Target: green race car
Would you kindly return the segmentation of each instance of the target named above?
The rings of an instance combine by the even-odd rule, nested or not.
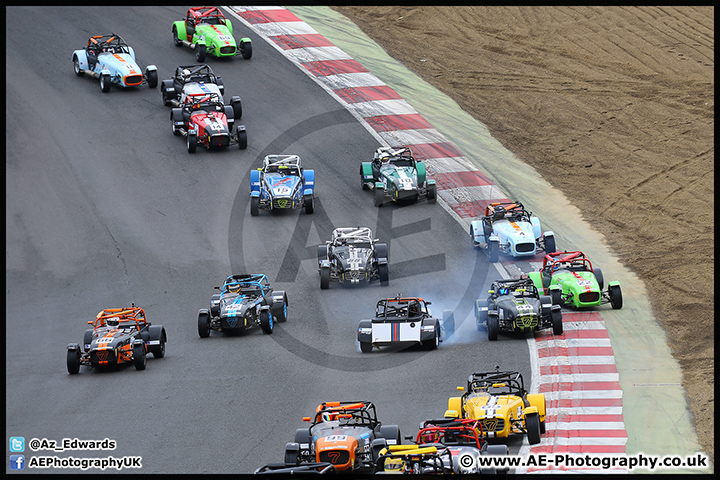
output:
[[[580,251],[570,252],[552,252],[545,256],[542,269],[537,272],[530,272],[528,276],[539,290],[552,297],[552,304],[561,304],[577,308],[593,307],[606,303],[610,303],[613,309],[621,309],[623,303],[620,285],[617,281],[608,282],[608,289],[603,292],[604,280],[601,270],[593,267],[590,260]]]
[[[362,189],[374,189],[374,205],[379,208],[387,198],[393,201],[415,201],[425,197],[429,203],[437,203],[436,181],[428,178],[425,162],[415,160],[410,149],[406,147],[381,147],[376,150],[372,162],[362,162],[360,170]]]
[[[207,54],[220,58],[233,57],[239,53],[245,59],[250,59],[252,55],[252,43],[250,38],[242,38],[238,46],[233,36],[232,22],[226,18],[218,7],[193,7],[188,9],[186,16],[183,20],[173,22],[172,31],[174,43],[177,47],[188,46],[194,50],[198,62],[204,62]]]

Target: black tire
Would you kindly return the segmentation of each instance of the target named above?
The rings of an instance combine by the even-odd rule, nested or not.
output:
[[[374,206],[379,207],[383,206],[384,198],[384,189],[382,188],[378,188],[376,187],[374,191]]]
[[[556,251],[556,245],[554,236],[548,236],[550,237],[545,237],[544,241],[545,243],[545,252],[546,254],[553,253]]]
[[[171,122],[171,126],[173,135],[175,136],[179,136],[181,133],[175,126],[175,119],[174,114],[175,113],[171,112],[171,118],[170,116]]]
[[[210,317],[209,313],[205,312],[199,312],[198,317],[198,333],[201,338],[205,338],[209,337],[211,329],[210,322]]]
[[[195,153],[197,148],[197,135],[193,133],[188,133],[186,137],[186,139],[187,149],[190,154]]]
[[[73,56],[73,63],[74,71],[76,75],[81,77],[85,74],[83,70],[80,68],[79,63],[77,56]]]
[[[250,59],[252,56],[252,43],[247,43],[243,42],[240,46],[241,52],[243,59]]]
[[[608,291],[611,303],[612,309],[621,309],[623,305],[623,299],[621,289],[619,285],[614,285],[609,287],[609,291]]]
[[[81,355],[79,350],[67,350],[67,369],[70,374],[75,374],[79,373]]]
[[[237,98],[233,100],[231,100],[231,105],[233,112],[235,121],[242,119],[243,111],[241,99]]]
[[[438,321],[435,326],[435,330],[434,334],[433,339],[421,342],[422,347],[427,350],[434,350],[438,348],[440,340],[440,326]]]
[[[149,71],[146,71],[146,77],[148,84],[149,88],[156,88],[158,84],[158,74],[156,70],[152,71],[147,70]]]
[[[273,309],[273,314],[278,323],[282,323],[287,321],[288,315],[287,309],[288,303],[286,294],[284,294],[282,303],[281,307],[277,307]]]
[[[362,353],[371,353],[372,351],[372,344],[369,342],[359,342],[360,344],[360,348]]]
[[[498,316],[495,312],[494,314],[488,314],[487,322],[488,340],[493,341],[497,340],[498,336],[499,326],[499,321]]]
[[[101,74],[100,77],[100,86],[102,93],[106,93],[110,91],[111,83],[110,76],[106,74]]]
[[[91,344],[93,335],[94,329],[87,329],[84,334],[83,349],[85,352],[89,352],[89,345]],[[87,348],[84,346],[88,346]]]
[[[196,44],[195,48],[195,52],[196,60],[199,62],[204,62],[206,57],[206,53],[207,53],[205,45]]]
[[[593,272],[595,276],[596,280],[601,291],[604,289],[604,276],[602,271],[598,268],[593,268]]]
[[[394,440],[396,445],[402,445],[402,437],[398,425],[381,425],[377,438],[383,438],[387,440]],[[387,443],[390,444],[390,442]]]
[[[369,185],[365,182],[364,178],[364,174],[362,164],[360,167],[361,188],[363,190],[369,190]]]
[[[320,272],[320,283],[321,289],[327,289],[329,288],[330,280],[330,268],[328,267],[321,267]]]
[[[148,347],[149,352],[153,354],[153,358],[159,359],[165,357],[166,343],[166,334],[163,328],[159,336],[159,345],[155,345]]]
[[[388,286],[389,284],[389,268],[387,264],[387,263],[383,264],[378,265],[378,272],[381,286]]]
[[[133,358],[133,362],[137,370],[144,370],[146,367],[147,357],[145,345],[141,343],[142,344],[137,344],[132,346]]]
[[[250,208],[251,217],[252,216],[258,216],[259,214],[259,204],[260,202],[259,197],[251,197]]]
[[[529,445],[535,445],[541,442],[540,422],[539,417],[539,413],[531,413],[526,415],[525,422]]]
[[[562,305],[563,303],[562,296],[562,292],[559,290],[551,290],[550,292],[551,300],[553,305]]]
[[[562,314],[559,309],[551,312],[552,326],[554,335],[562,335],[563,331]]]
[[[164,106],[168,106],[170,105],[170,101],[167,97],[167,92],[166,88],[162,87],[161,89],[161,93],[162,101]],[[173,133],[175,134],[174,122],[173,125]],[[172,120],[172,116],[171,114],[171,118]]]
[[[271,312],[267,309],[260,312],[260,326],[264,334],[272,334],[274,329],[274,324]]]
[[[312,214],[314,211],[314,197],[313,195],[309,195],[304,198],[304,206],[306,214]]]
[[[433,204],[437,203],[437,189],[436,184],[432,184],[428,186],[427,199],[428,203]]]
[[[294,450],[288,450],[286,449],[284,457],[284,462],[286,466],[296,466],[300,464],[300,460],[298,452]]]
[[[177,47],[182,47],[182,43],[179,38],[178,35],[176,26],[172,28],[173,39],[174,45]]]
[[[488,250],[489,260],[492,264],[493,263],[497,262],[499,259],[499,250],[500,250],[498,242],[489,242],[488,245]]]
[[[245,129],[238,126],[236,131],[237,141],[239,149],[244,150],[246,149],[248,144],[247,133]]]

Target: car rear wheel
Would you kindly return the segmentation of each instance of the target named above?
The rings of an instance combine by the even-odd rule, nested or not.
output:
[[[176,128],[175,123],[175,117],[173,112],[171,112],[171,126],[173,135],[177,136],[180,135],[181,132]],[[163,95],[163,98],[165,98],[165,95]]]
[[[266,334],[272,334],[274,326],[272,316],[269,310],[265,310],[261,311],[260,316],[260,324],[262,331]]]
[[[311,195],[309,195],[304,198],[304,205],[306,214],[312,214],[314,211],[314,197]]]
[[[593,273],[598,284],[600,290],[603,290],[604,286],[604,276],[600,268],[593,268]]]
[[[499,242],[496,241],[492,241],[488,243],[488,247],[489,261],[492,263],[496,263],[499,259],[499,248],[500,250]]]
[[[563,335],[562,313],[559,309],[551,312],[552,326],[554,335]]]
[[[378,272],[380,280],[381,286],[388,286],[389,282],[389,268],[387,264],[380,264],[382,265],[378,265]]]
[[[488,336],[488,340],[493,341],[497,340],[498,337],[499,323],[498,315],[496,313],[492,314],[488,314],[487,323]]]
[[[538,413],[531,413],[526,415],[525,420],[525,424],[528,437],[528,441],[530,445],[534,445],[540,443],[541,441],[540,422]]]
[[[372,350],[372,344],[369,342],[359,342],[360,344],[360,348],[362,353],[370,353]]]
[[[248,42],[241,42],[240,47],[241,52],[243,59],[250,59],[252,56],[252,43]]]
[[[611,301],[611,305],[613,309],[618,309],[622,308],[623,304],[623,300],[620,285],[614,285],[609,287],[609,296]]]
[[[146,367],[146,360],[147,362],[145,345],[142,343],[133,345],[133,362],[137,370],[144,370]]]
[[[330,268],[328,267],[321,267],[320,272],[320,281],[321,289],[327,289],[329,288],[330,278]]]
[[[74,71],[77,76],[84,76],[84,72],[80,67],[79,62],[77,57],[75,56],[73,59],[73,63]]]
[[[78,374],[80,367],[80,361],[81,355],[79,350],[67,350],[67,369],[70,374]]]
[[[435,329],[434,335],[432,339],[422,342],[422,347],[428,350],[433,350],[438,348],[439,344],[440,337],[440,333],[439,324],[436,324]]]
[[[259,197],[251,197],[250,208],[251,217],[252,216],[258,216],[259,214]]]
[[[384,190],[385,189],[376,187],[374,191],[374,206],[379,207],[383,206],[384,198]]]
[[[431,184],[428,188],[427,199],[428,203],[433,204],[437,203],[437,195],[436,184]]]
[[[559,290],[551,290],[550,292],[551,300],[553,305],[562,305],[563,301],[562,300],[562,292]]]
[[[166,345],[165,344],[166,341],[164,331],[160,336],[158,345],[153,345],[147,348],[152,353],[154,358],[163,358],[165,354]]]
[[[478,299],[475,306],[476,326],[478,331],[481,331],[486,326],[488,317],[488,312],[487,310],[488,304],[487,300]]]
[[[206,312],[200,312],[198,315],[198,333],[201,338],[205,338],[209,337],[211,329],[210,324],[210,315]]]
[[[545,247],[545,252],[546,254],[553,253],[556,251],[556,245],[554,236],[550,235],[552,236],[545,237],[544,241]]]
[[[276,320],[281,323],[286,321],[288,316],[287,309],[288,303],[286,294],[284,293],[282,303],[278,306],[274,305],[273,314]]]

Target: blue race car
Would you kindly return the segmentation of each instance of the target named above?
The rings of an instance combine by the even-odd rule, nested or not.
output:
[[[210,309],[200,309],[198,315],[198,333],[201,338],[207,338],[212,330],[220,331],[224,333],[238,332],[259,326],[265,334],[272,334],[275,321],[282,322],[287,321],[287,310],[288,302],[286,292],[279,290],[273,290],[270,286],[266,274],[241,274],[228,276],[222,287],[215,286],[221,293],[212,296]]]
[[[263,161],[263,167],[256,170],[251,170],[251,216],[257,216],[260,209],[266,210],[291,209],[305,208],[306,213],[311,214],[314,210],[314,193],[315,179],[314,170],[303,170],[300,157],[296,155],[267,155]]]
[[[134,50],[118,34],[91,36],[86,47],[73,52],[72,58],[75,74],[81,76],[87,74],[99,79],[101,90],[107,94],[112,84],[122,87],[134,87],[146,83],[151,88],[156,88],[159,80],[156,65],[150,65],[145,68],[144,74],[136,62]]]
[[[496,202],[487,206],[485,210],[485,216],[480,219],[471,222],[470,231],[474,246],[484,247],[487,251],[491,262],[498,262],[500,252],[517,257],[530,257],[535,255],[538,250],[543,250],[547,253],[554,253],[556,248],[554,235],[552,231],[542,232],[539,219],[526,210],[521,202]]]

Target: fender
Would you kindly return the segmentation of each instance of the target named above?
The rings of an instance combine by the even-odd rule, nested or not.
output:
[[[285,292],[281,290],[276,290],[278,291],[273,291],[272,295],[272,299],[273,303],[278,302],[282,304],[284,302]]]
[[[544,287],[542,283],[542,277],[541,272],[530,272],[529,271],[528,276],[533,282],[535,286],[538,290],[539,292],[543,292],[544,291]]]
[[[533,234],[536,240],[540,238],[542,234],[540,221],[539,218],[535,217],[536,216],[531,216],[530,218],[530,222],[532,226]]]
[[[158,342],[162,339],[167,341],[167,335],[165,330],[162,325],[151,325],[148,329],[149,336],[149,340],[148,344],[158,344],[153,342]]]
[[[620,282],[618,281],[612,281],[607,283],[608,287],[608,288],[612,286],[620,286]]]
[[[417,180],[418,186],[419,186],[425,183],[426,179],[426,166],[424,162],[422,161],[417,161],[416,164]]]
[[[77,50],[73,52],[73,59],[77,58],[80,68],[85,70],[89,69],[89,66],[87,56],[87,52],[83,49],[79,50]]]
[[[307,196],[308,195],[314,195],[315,178],[315,174],[314,170],[303,170],[304,183],[304,187],[303,194]]]
[[[225,24],[231,36],[233,33],[233,27],[231,19],[227,18],[225,20]]]
[[[482,225],[482,221],[476,220],[471,221],[471,234],[473,237],[473,241],[477,244],[484,242],[484,230]]]
[[[375,182],[375,189],[382,190],[384,190],[385,186],[383,182],[377,181],[379,182]]]
[[[371,343],[372,339],[372,320],[362,320],[359,324],[358,329],[358,333],[357,338],[359,342],[364,342]]]
[[[451,418],[459,418],[462,411],[462,397],[450,397],[448,401],[448,408],[445,414],[446,418],[450,417]],[[451,411],[456,413],[453,415],[448,415]]]
[[[187,40],[187,35],[186,26],[184,21],[175,21],[170,29],[174,28],[176,29],[178,38],[181,40]]]
[[[260,170],[251,170],[250,173],[251,177],[250,180],[251,192],[251,196],[255,197],[259,197],[260,195],[261,182],[260,177]]]
[[[369,183],[373,181],[373,177],[372,166],[370,162],[361,162],[361,168],[360,172],[362,179],[363,183]]]
[[[245,43],[249,44],[253,43],[252,42],[251,38],[247,37],[244,37],[240,39],[240,43],[246,44]]]
[[[430,319],[428,318],[423,320],[421,326],[420,341],[427,341],[431,340],[435,337],[436,333],[435,332],[440,329],[439,323],[434,319]]]
[[[539,414],[539,410],[537,406],[536,406],[530,405],[532,406],[526,407],[523,411],[523,418],[527,418],[526,417],[528,414],[537,413]]]
[[[148,72],[157,71],[157,67],[154,65],[148,65],[145,70]]]
[[[540,393],[536,394],[528,394],[527,399],[531,406],[533,406],[537,408],[540,417],[540,421],[544,421],[546,413],[545,395]]]
[[[129,54],[133,60],[136,60],[135,53],[133,47],[129,46],[128,45],[128,50]]]
[[[80,349],[80,348],[79,344],[75,343],[71,343],[67,345],[67,350],[72,351],[79,351]]]

